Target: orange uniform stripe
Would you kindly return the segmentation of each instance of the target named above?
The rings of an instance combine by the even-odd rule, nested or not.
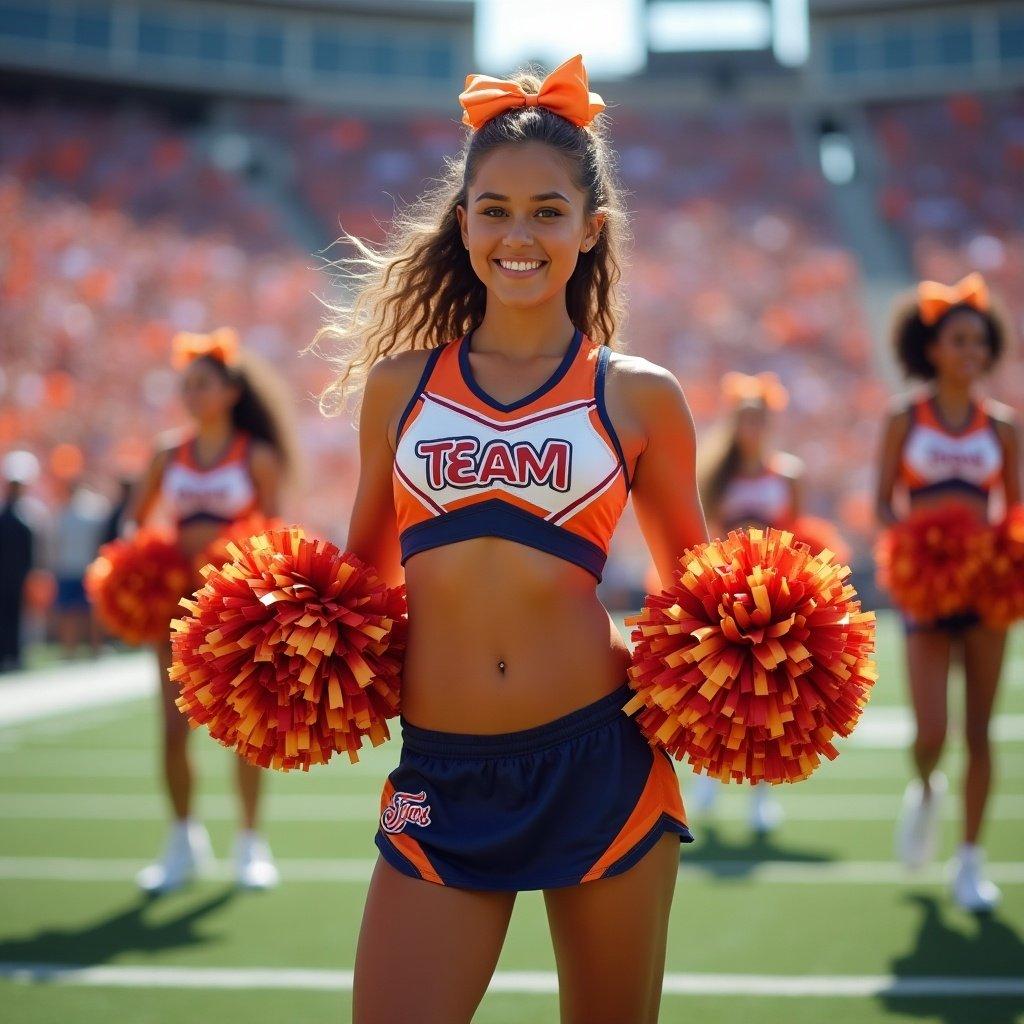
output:
[[[685,825],[686,818],[679,785],[674,769],[668,759],[661,751],[652,748],[653,763],[646,784],[634,809],[618,834],[602,855],[580,881],[588,882],[602,877],[610,867],[634,848],[655,826],[662,815],[667,815]]]
[[[420,844],[414,839],[404,833],[393,834],[385,832],[382,828],[381,832],[402,855],[412,864],[423,879],[439,884],[445,884],[430,862]],[[395,790],[389,778],[385,783],[381,799],[381,813],[390,802]]]

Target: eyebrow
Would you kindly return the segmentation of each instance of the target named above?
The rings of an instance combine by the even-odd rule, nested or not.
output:
[[[536,202],[557,199],[569,203],[570,201],[567,197],[556,191],[552,191],[531,196],[530,200]],[[483,192],[476,197],[476,201],[489,200],[504,202],[508,202],[510,197],[492,192]]]

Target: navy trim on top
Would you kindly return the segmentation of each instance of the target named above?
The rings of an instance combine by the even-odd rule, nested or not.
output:
[[[402,565],[415,553],[457,542],[487,536],[503,538],[548,553],[582,567],[600,580],[607,556],[601,548],[584,538],[499,499],[488,499],[421,522],[407,528],[400,536]]]
[[[595,374],[595,398],[599,417],[615,448],[622,470],[628,494],[631,488],[631,480],[627,463],[616,431],[607,410],[605,402],[605,376],[611,353],[610,348],[606,345],[600,346]]]
[[[427,384],[441,353],[446,346],[441,345],[433,349],[427,359],[416,389],[401,415],[396,431],[396,446],[400,438],[406,422]]]
[[[968,416],[964,424],[958,430],[951,427],[937,401],[937,396],[933,395],[927,400],[938,423],[952,436],[961,436],[967,433],[977,418],[978,406],[972,399],[970,403]]]
[[[970,493],[986,499],[989,495],[984,488],[971,482],[955,477],[946,479],[908,489],[910,497],[914,498],[924,494],[931,494],[940,493],[946,490]]]
[[[510,404],[500,403],[484,391],[478,384],[473,376],[469,358],[469,353],[473,331],[469,332],[460,342],[459,359],[460,368],[463,380],[476,397],[489,406],[502,412],[510,412],[534,402],[556,386],[569,370],[579,351],[582,341],[582,332],[576,328],[571,342],[559,366],[549,379],[530,394]]]

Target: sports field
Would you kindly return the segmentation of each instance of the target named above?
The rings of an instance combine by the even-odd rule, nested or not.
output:
[[[285,880],[277,891],[256,894],[235,891],[226,869],[182,892],[149,902],[135,893],[131,874],[160,848],[167,818],[155,775],[156,708],[152,699],[136,696],[109,705],[16,721],[0,680],[0,1016],[10,1024],[232,1022],[347,1021],[356,933],[373,854],[372,838],[381,781],[398,756],[397,742],[372,752],[356,767],[343,764],[268,780],[267,829]],[[1005,892],[1002,908],[991,918],[976,918],[955,909],[946,893],[944,865],[911,879],[892,861],[892,826],[907,772],[899,638],[894,620],[880,621],[880,682],[859,733],[813,780],[779,792],[788,818],[771,841],[754,841],[746,825],[747,793],[729,788],[711,820],[692,820],[698,842],[684,851],[671,929],[662,1022],[837,1024],[908,1020],[967,1024],[1024,1021],[1024,636],[1015,635],[995,725],[999,776],[986,839],[993,877]],[[540,895],[521,895],[492,990],[475,1019],[483,1024],[538,1024],[558,1021],[553,966]],[[228,853],[234,826],[229,755],[202,734],[192,738],[202,776],[199,808],[221,857]],[[961,763],[961,744],[953,740],[944,767],[954,779]],[[950,805],[943,846],[944,858],[957,840]],[[106,684],[106,668],[80,674],[83,686]],[[119,663],[140,674],[156,669],[132,654]],[[45,707],[48,684],[40,677],[40,701]]]

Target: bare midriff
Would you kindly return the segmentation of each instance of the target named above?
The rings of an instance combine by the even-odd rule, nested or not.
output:
[[[595,578],[583,568],[549,554],[504,539],[487,537],[464,541],[418,553],[405,563],[410,629],[403,679],[403,716],[419,727],[451,732],[489,734],[517,731],[544,724],[604,697],[624,683],[630,656],[625,643],[597,595]]]

